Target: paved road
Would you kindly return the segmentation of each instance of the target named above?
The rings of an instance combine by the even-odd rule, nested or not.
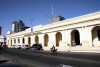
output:
[[[78,53],[74,52],[76,53],[68,52],[70,53],[64,52],[58,52],[58,54],[52,55],[54,54],[49,54],[48,51],[34,51],[28,50],[14,49],[6,49],[4,50],[0,50],[1,55],[0,53],[0,55],[10,59],[13,60],[18,61],[22,63],[31,65],[37,67],[59,67],[60,64],[66,65],[66,67],[68,66],[75,67],[100,67],[100,54],[92,53]]]

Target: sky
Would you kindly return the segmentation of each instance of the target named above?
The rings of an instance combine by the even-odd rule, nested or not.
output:
[[[41,24],[45,25],[49,24],[49,18],[52,18],[52,3],[53,1],[53,11],[54,15],[53,16],[59,16],[59,15],[66,18],[65,19],[65,20],[68,19],[84,15],[100,11],[100,0],[0,0],[0,26],[2,27],[1,34],[2,35],[6,36],[7,32],[7,31],[12,30],[12,22],[15,21],[21,20],[25,23],[25,27],[26,26],[32,27],[33,24],[33,28],[35,26],[41,25]],[[32,26],[31,24],[30,17],[34,18],[33,19],[32,22]],[[47,15],[50,17],[45,16]]]

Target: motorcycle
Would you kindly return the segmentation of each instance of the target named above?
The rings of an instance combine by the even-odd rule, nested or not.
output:
[[[52,54],[50,53],[55,54],[57,53],[57,49],[54,50],[50,49],[49,54]]]

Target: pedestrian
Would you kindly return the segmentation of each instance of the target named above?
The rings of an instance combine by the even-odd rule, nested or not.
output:
[[[76,44],[75,40],[73,38],[72,43],[74,47]]]

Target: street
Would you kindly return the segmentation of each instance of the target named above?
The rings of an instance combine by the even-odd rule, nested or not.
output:
[[[69,67],[67,66],[71,67],[100,67],[100,54],[98,53],[85,53],[81,52],[83,53],[71,52],[67,53],[67,52],[60,51],[56,54],[49,54],[49,52],[47,51],[43,51],[45,50],[41,51],[28,50],[22,49],[3,49],[5,50],[0,50],[0,55],[9,59],[20,62],[26,64],[31,65],[37,67],[60,67],[60,64],[65,65],[66,65],[66,67]]]

